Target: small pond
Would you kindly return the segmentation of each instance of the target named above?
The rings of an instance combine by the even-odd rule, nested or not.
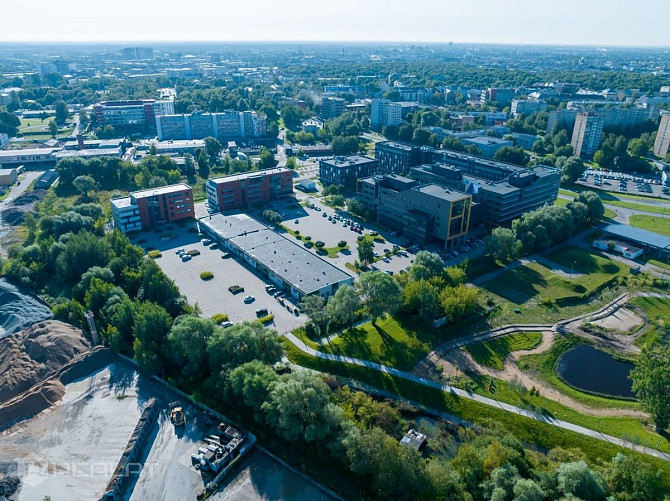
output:
[[[632,389],[632,382],[628,377],[630,372],[635,366],[631,363],[618,360],[607,353],[585,344],[581,344],[566,352],[561,358],[558,365],[558,372],[565,382],[576,388],[591,392],[618,397],[630,398],[634,396]]]

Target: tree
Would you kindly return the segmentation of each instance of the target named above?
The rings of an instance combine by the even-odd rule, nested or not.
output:
[[[413,134],[412,141],[415,145],[422,146],[430,144],[430,132],[424,129],[416,129]]]
[[[586,462],[582,460],[578,462],[564,463],[559,466],[557,473],[557,482],[559,490],[565,495],[572,495],[584,500],[594,500],[603,498],[604,492],[601,478],[591,470]]]
[[[386,314],[392,315],[398,310],[402,303],[402,292],[397,282],[389,275],[383,272],[377,271],[363,273],[360,277],[358,284],[358,292],[364,307],[367,312],[372,319],[373,326],[378,318]]]
[[[332,141],[331,150],[334,155],[343,155],[352,154],[357,152],[359,148],[359,142],[357,136],[335,136]]]
[[[562,176],[561,181],[564,183],[573,183],[585,172],[586,168],[583,161],[579,157],[572,156],[568,157],[562,157],[557,163],[557,167],[560,167],[562,171]]]
[[[243,364],[255,360],[268,364],[272,364],[280,360],[282,355],[282,349],[276,331],[267,328],[256,322],[243,322],[224,329],[215,329],[207,344],[207,351],[212,372],[217,375],[222,371],[226,373]]]
[[[198,174],[202,179],[206,179],[210,176],[210,172],[209,162],[203,153],[198,160]]]
[[[133,331],[134,340],[133,347],[136,361],[147,371],[152,374],[158,374],[164,367],[164,353],[165,341],[172,324],[172,320],[169,314],[163,307],[151,302],[144,302],[139,306],[135,316]]]
[[[261,147],[260,154],[260,158],[259,165],[261,169],[266,169],[271,168],[276,166],[278,162],[277,161],[272,153],[269,149],[265,147]]]
[[[278,374],[269,366],[255,359],[254,361],[243,364],[231,371],[229,378],[230,385],[234,395],[241,398],[245,404],[255,412],[259,412],[264,402],[268,400],[270,388],[273,383],[279,380]]]
[[[300,125],[302,121],[302,118],[301,114],[297,108],[293,106],[288,106],[281,109],[281,117],[284,124],[288,129],[297,129]]]
[[[605,209],[601,199],[598,194],[592,191],[586,191],[580,193],[577,198],[577,202],[583,203],[588,209],[587,222],[590,224],[597,224],[603,217]]]
[[[337,429],[342,419],[342,413],[339,407],[330,402],[330,390],[320,377],[307,372],[299,372],[292,374],[287,374],[271,384],[267,400],[261,405],[261,409],[266,413],[266,420],[277,432],[281,436],[290,442],[300,438],[308,443],[324,439]]]
[[[542,501],[546,495],[536,482],[530,479],[519,478],[513,488],[514,500],[517,501]]]
[[[327,310],[330,322],[344,325],[351,328],[356,318],[356,313],[360,306],[360,300],[353,287],[347,284],[339,287],[333,296],[327,301]]]
[[[636,363],[635,368],[629,373],[633,383],[632,388],[643,408],[652,416],[657,430],[665,430],[670,423],[670,345],[655,346],[645,345]]]
[[[222,150],[222,146],[220,142],[216,138],[209,136],[204,139],[205,145],[205,153],[213,163],[217,160]]]
[[[61,100],[54,102],[55,116],[55,120],[58,125],[64,125],[67,119],[68,115],[68,110],[67,106],[65,102]]]
[[[359,217],[364,217],[366,214],[366,210],[364,204],[360,200],[353,198],[347,198],[345,202],[348,212],[353,215]]]
[[[614,499],[621,501],[629,501],[663,499],[664,488],[660,472],[648,464],[635,457],[618,453],[607,466],[604,472],[605,477]]]
[[[51,136],[55,138],[58,133],[58,126],[54,120],[50,120],[48,124],[48,129]]]
[[[461,284],[454,287],[447,287],[441,291],[439,296],[441,304],[446,316],[453,322],[462,318],[475,310],[478,303],[478,293],[476,288],[465,284]]]
[[[317,294],[310,294],[312,295],[305,296],[301,302],[301,307],[311,320],[315,326],[318,332],[324,334],[324,330],[328,319],[328,315],[326,307],[326,300],[321,296]]]
[[[105,239],[102,239],[89,232],[83,231],[79,233],[71,235],[65,244],[65,247],[59,255],[56,261],[56,266],[58,277],[72,284],[79,281],[83,273],[93,266],[106,266],[110,259],[111,254],[109,245]]]
[[[507,262],[517,257],[521,250],[521,242],[516,237],[515,233],[512,229],[501,227],[497,227],[484,239],[486,252],[492,256],[496,260],[503,262]]]
[[[202,380],[205,374],[208,362],[207,355],[207,341],[213,334],[215,327],[213,320],[201,318],[193,315],[177,317],[167,337],[167,352],[168,358],[179,375],[186,380]]]
[[[374,244],[371,240],[365,239],[361,239],[357,241],[357,249],[359,260],[362,264],[370,263],[374,261]]]
[[[443,260],[437,253],[433,253],[425,250],[421,250],[416,254],[412,268],[417,267],[422,267],[427,271],[427,275],[423,278],[429,278],[440,275],[445,268]]]
[[[505,146],[496,151],[493,158],[499,161],[523,166],[527,165],[529,161],[529,157],[521,147],[515,147]]]
[[[16,136],[19,127],[21,123],[18,117],[12,113],[4,110],[0,109],[0,133],[7,133],[10,138]]]
[[[439,316],[440,312],[440,305],[437,287],[427,280],[423,279],[416,280],[412,279],[403,287],[403,306],[406,311],[412,313],[417,313],[422,318],[426,320],[430,320]]]
[[[83,175],[75,178],[72,183],[75,188],[81,193],[82,199],[87,200],[88,198],[88,193],[96,189],[97,185],[96,181],[92,177],[87,175]]]
[[[279,213],[273,210],[267,209],[262,212],[262,217],[270,223],[276,226],[280,225],[282,220],[282,219]]]

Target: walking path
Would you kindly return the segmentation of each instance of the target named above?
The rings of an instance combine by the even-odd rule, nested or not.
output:
[[[594,438],[665,460],[670,462],[670,455],[652,448],[646,447],[565,421],[555,419],[490,398],[472,393],[464,390],[423,378],[419,376],[374,362],[341,355],[326,353],[314,349],[308,346],[289,331],[284,336],[303,352],[320,359],[361,366],[443,391],[459,397],[474,401],[541,422],[549,424],[586,436]],[[516,332],[531,331],[562,331],[566,325],[585,318],[598,319],[608,315],[628,302],[634,295],[629,292],[618,297],[599,310],[559,322],[555,325],[545,324],[507,326],[463,339],[456,340],[439,346],[438,351],[451,350],[470,344]],[[638,293],[639,296],[670,298],[670,294],[650,293]]]

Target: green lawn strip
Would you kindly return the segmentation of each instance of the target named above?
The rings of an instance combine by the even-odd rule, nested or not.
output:
[[[630,303],[644,311],[651,324],[636,341],[635,344],[641,347],[648,343],[654,344],[658,343],[662,340],[666,330],[670,325],[670,299],[653,297],[636,297]]]
[[[646,212],[657,214],[664,214],[669,212],[669,209],[665,208],[661,206],[651,205],[638,203],[619,200],[611,200],[603,199],[603,203],[615,206],[629,209],[637,211],[641,211]]]
[[[647,262],[654,265],[659,267],[664,268],[670,271],[670,262],[664,262],[654,259],[649,259]]]
[[[613,192],[608,192],[600,190],[595,190],[583,187],[573,187],[573,189],[581,191],[595,191],[600,197],[605,205],[606,204],[629,209],[659,214],[663,214],[665,209],[661,206],[653,205],[641,203],[637,203],[630,200],[649,201],[668,201],[661,199],[632,194],[624,194]],[[560,188],[559,193],[565,196],[575,197],[578,196],[578,192]]]
[[[538,346],[542,340],[542,333],[538,332],[521,332],[465,346],[465,350],[470,354],[477,363],[499,370],[503,369],[505,360],[508,354],[514,351],[525,350],[529,350]]]
[[[652,431],[650,422],[643,422],[638,419],[631,417],[598,416],[588,415],[540,395],[531,396],[529,392],[521,395],[502,380],[494,379],[494,394],[488,390],[491,378],[482,376],[470,377],[476,382],[475,393],[539,413],[543,413],[557,419],[572,423],[635,443],[652,448],[656,448],[657,444],[660,451],[670,453],[670,441]]]
[[[639,405],[633,401],[610,398],[586,393],[578,390],[565,383],[556,373],[556,366],[561,355],[573,347],[581,343],[588,343],[585,339],[574,336],[556,337],[550,350],[542,354],[526,355],[519,358],[518,367],[522,370],[534,373],[547,384],[555,388],[567,396],[585,405],[595,408],[614,408],[639,409]]]
[[[566,271],[572,267],[575,273],[592,275],[600,273],[609,275],[624,274],[628,273],[628,268],[618,262],[606,257],[572,246],[564,246],[557,250],[544,255],[544,258],[562,266]]]
[[[629,223],[632,226],[668,236],[670,236],[670,209],[667,210],[668,217],[658,217],[638,214],[630,216]]]
[[[470,422],[485,425],[491,422],[500,424],[522,441],[533,444],[547,450],[556,447],[582,449],[589,460],[595,462],[600,459],[609,460],[619,452],[638,455],[640,459],[653,465],[661,471],[665,483],[670,487],[670,465],[665,461],[639,453],[593,438],[585,436],[474,401],[462,398],[425,385],[387,374],[366,367],[320,359],[304,353],[287,340],[283,339],[285,351],[290,361],[302,366],[344,377],[355,379],[378,388],[418,402],[430,408],[456,415]]]
[[[490,255],[482,255],[469,260],[468,259],[467,272],[469,280],[497,271],[503,268],[504,266],[495,261]]]

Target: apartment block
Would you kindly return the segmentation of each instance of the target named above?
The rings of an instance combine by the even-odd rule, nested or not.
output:
[[[503,104],[509,104],[514,98],[516,94],[515,90],[510,88],[490,88],[482,90],[480,98],[481,102],[484,103],[497,102]]]
[[[666,157],[670,148],[670,112],[666,112],[661,114],[660,124],[658,130],[653,150],[655,155],[662,158]]]
[[[420,149],[419,147],[391,141],[377,142],[375,148],[375,157],[378,161],[380,171],[387,173],[401,174],[407,173],[412,166],[420,165]]]
[[[530,100],[532,99],[524,100],[514,99],[511,103],[511,114],[515,117],[522,115],[529,115],[541,111],[545,111],[547,108],[547,102],[543,100]]]
[[[321,114],[322,118],[326,119],[330,119],[335,118],[343,114],[345,109],[346,101],[342,98],[335,97],[331,96],[325,96],[322,100],[322,107]]]
[[[418,181],[397,175],[371,177],[359,180],[358,189],[361,200],[367,208],[375,212],[378,221],[395,229],[402,230],[405,237],[417,243],[428,243],[435,240],[443,241],[446,247],[454,244],[469,231],[472,196],[434,184],[421,185]]]
[[[394,126],[399,125],[402,119],[402,104],[393,102],[387,99],[372,99],[371,106],[371,115],[370,117],[372,128],[376,130],[380,130],[384,127],[389,126]]]
[[[601,137],[604,125],[604,118],[602,115],[586,112],[581,112],[577,114],[573,131],[571,143],[574,155],[583,158],[591,158],[600,145]]]
[[[341,156],[325,159],[319,161],[319,178],[324,185],[340,185],[346,188],[354,188],[358,179],[374,175],[378,169],[378,161],[372,157],[357,155],[351,155],[349,156]]]
[[[275,168],[265,170],[248,172],[241,174],[209,179],[205,186],[207,198],[211,208],[220,211],[224,211],[247,207],[257,206],[279,197],[293,193],[293,171],[285,168]]]
[[[180,140],[203,139],[211,136],[223,141],[252,138],[266,137],[267,131],[266,118],[253,111],[247,111],[241,112],[230,110],[220,113],[201,113],[161,115],[155,118],[158,140]]]
[[[114,223],[115,227],[124,233],[127,233],[155,228],[159,224],[174,222],[195,217],[192,188],[185,184],[178,184],[158,188],[154,188],[130,193],[128,197],[115,198],[110,201]]]
[[[154,129],[156,122],[156,117],[160,115],[167,115],[174,114],[174,102],[170,100],[152,100],[145,100],[104,101],[94,105],[94,112],[96,119],[96,125],[102,127],[109,125],[122,128],[130,127],[139,129],[146,128]]]

